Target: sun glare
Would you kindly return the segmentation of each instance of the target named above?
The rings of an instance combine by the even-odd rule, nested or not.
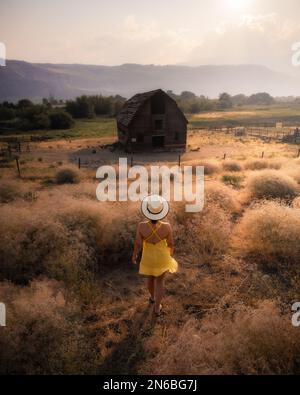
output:
[[[251,1],[252,0],[226,0],[227,6],[231,9],[235,11],[242,11],[244,10],[250,5]]]

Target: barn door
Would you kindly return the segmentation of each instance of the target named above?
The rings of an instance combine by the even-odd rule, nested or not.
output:
[[[152,136],[152,147],[155,148],[160,148],[164,147],[165,143],[165,136],[161,136],[161,135],[159,136]]]

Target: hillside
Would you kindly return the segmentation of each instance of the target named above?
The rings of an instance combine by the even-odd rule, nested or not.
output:
[[[100,66],[72,64],[34,64],[21,61],[9,60],[6,67],[0,67],[0,101],[6,100],[15,101],[26,97],[36,101],[51,95],[61,99],[73,98],[83,94],[118,94],[128,97],[137,92],[160,88],[178,93],[185,90],[189,90],[199,95],[201,94],[211,97],[216,97],[222,90],[233,94],[241,93],[250,94],[260,91],[266,91],[273,95],[299,95],[298,80],[294,77],[273,71],[265,67],[253,65],[200,66],[196,67],[182,66],[166,66],[127,64],[116,66]]]

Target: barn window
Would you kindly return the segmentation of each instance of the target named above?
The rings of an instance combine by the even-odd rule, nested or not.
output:
[[[155,94],[151,99],[151,110],[152,114],[164,114],[165,112],[165,102],[164,97],[163,95]]]
[[[143,143],[144,141],[144,137],[143,133],[138,133],[137,138],[137,143]]]
[[[156,121],[155,119],[155,124],[154,126],[156,131],[159,131],[163,129],[163,120],[161,119],[157,119]]]
[[[177,141],[179,140],[179,133],[177,132],[175,132],[174,136],[174,140]]]

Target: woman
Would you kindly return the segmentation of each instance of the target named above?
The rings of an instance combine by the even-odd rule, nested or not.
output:
[[[142,213],[148,220],[138,224],[132,259],[132,263],[136,264],[136,260],[139,252],[142,248],[142,255],[139,273],[147,276],[147,284],[150,295],[149,302],[154,304],[154,312],[158,317],[161,313],[162,307],[161,303],[164,293],[164,277],[167,272],[173,273],[177,271],[178,265],[172,256],[173,252],[173,242],[172,229],[169,223],[160,221],[169,213],[169,204],[164,198],[158,195],[150,195],[143,199],[141,206]]]

